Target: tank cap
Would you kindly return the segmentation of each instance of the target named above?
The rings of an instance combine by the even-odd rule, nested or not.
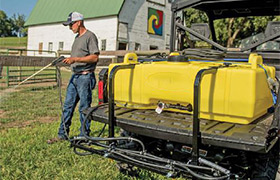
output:
[[[224,62],[224,64],[223,62],[224,66],[228,67],[232,65],[232,63],[228,62]]]
[[[167,61],[172,62],[188,62],[188,60],[185,56],[181,55],[176,55],[178,56],[168,56],[168,57]]]

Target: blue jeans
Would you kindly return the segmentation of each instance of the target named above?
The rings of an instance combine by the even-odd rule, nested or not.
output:
[[[77,104],[80,101],[79,109],[81,126],[80,129],[80,135],[84,135],[82,133],[82,126],[85,119],[85,117],[82,112],[87,108],[90,107],[92,100],[92,91],[95,87],[96,81],[94,73],[89,73],[84,75],[80,74],[73,74],[69,82],[67,89],[66,96],[63,108],[63,114],[61,118],[61,121],[58,133],[58,137],[66,139],[66,134],[69,135],[69,132],[74,111]],[[90,132],[90,122],[88,121],[87,120],[85,128],[85,132],[88,136]]]

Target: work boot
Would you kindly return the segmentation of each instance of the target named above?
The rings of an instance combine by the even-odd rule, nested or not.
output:
[[[47,140],[48,145],[49,144],[52,144],[58,142],[64,141],[67,140],[65,137],[61,137],[60,136]]]

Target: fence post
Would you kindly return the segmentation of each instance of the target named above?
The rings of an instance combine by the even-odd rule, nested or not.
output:
[[[19,72],[19,77],[18,79],[21,83],[22,79],[22,66],[19,66],[18,68]],[[19,50],[19,56],[22,56],[22,50]]]
[[[6,69],[6,82],[8,88],[9,86],[9,66],[7,66]],[[7,55],[9,55],[9,49],[7,49]]]
[[[7,66],[6,71],[6,80],[7,78],[6,82],[8,88],[9,86],[9,66]]]
[[[57,78],[58,74],[58,68],[60,67],[56,68],[55,66],[55,80],[57,84],[57,88],[59,85],[58,86],[59,81],[58,83],[58,76]],[[58,49],[57,52],[55,54],[56,57],[60,57],[60,52]]]
[[[36,72],[36,69],[34,65],[33,70],[33,74],[37,73]],[[36,80],[36,74],[33,78],[33,82],[37,81]]]
[[[112,59],[112,63],[117,63],[117,57],[113,57]]]

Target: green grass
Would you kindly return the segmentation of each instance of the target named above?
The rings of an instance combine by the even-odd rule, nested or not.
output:
[[[138,178],[129,177],[122,174],[117,170],[115,162],[109,159],[95,155],[85,156],[79,156],[74,153],[68,142],[61,142],[50,145],[45,142],[49,139],[56,136],[60,120],[60,107],[57,89],[44,87],[22,87],[20,91],[11,93],[0,102],[0,127],[0,146],[0,180],[29,179],[60,179],[64,180],[73,179],[113,180],[148,179],[168,179],[165,177],[142,169]],[[79,134],[79,129],[80,125],[78,112],[76,109],[73,119],[70,134],[71,136]],[[92,122],[92,136],[97,135],[103,126],[101,123]],[[5,126],[12,123],[27,122],[32,121],[28,126],[20,127],[11,127]],[[39,120],[50,117],[55,121],[45,122]],[[62,75],[66,83],[70,73],[64,73]],[[94,94],[94,100],[93,104],[97,104],[97,92],[95,89]],[[63,86],[63,96],[65,93],[65,86]],[[31,120],[36,120],[35,123]]]
[[[26,121],[35,120],[40,117],[59,117],[61,113],[59,95],[59,89],[53,86],[57,83],[50,83],[49,86],[41,87],[40,84],[30,87],[23,85],[19,87],[20,92],[16,92],[12,93],[8,91],[8,93],[4,93],[1,98],[0,105],[0,110],[5,111],[5,116],[0,118],[0,123],[4,123],[18,121]],[[63,84],[66,84],[68,79],[70,78],[71,73],[69,72],[62,71],[61,77],[62,75]],[[65,92],[65,86],[62,89],[62,95],[64,98]],[[93,105],[97,103],[97,101],[94,97],[93,101]],[[97,95],[96,88],[93,93],[95,97]]]
[[[5,47],[3,46],[8,47],[27,47],[27,37],[20,37],[22,38],[14,37],[3,37],[1,38],[0,39],[0,46]]]
[[[1,118],[0,122],[5,123],[5,122],[22,121],[37,120],[35,118],[48,116],[53,117],[59,116],[59,102],[58,95],[57,91],[53,89],[39,90],[34,90],[31,88],[22,90],[20,93],[11,93],[8,98],[4,99],[5,103],[0,103],[0,109],[4,110],[5,116]]]

